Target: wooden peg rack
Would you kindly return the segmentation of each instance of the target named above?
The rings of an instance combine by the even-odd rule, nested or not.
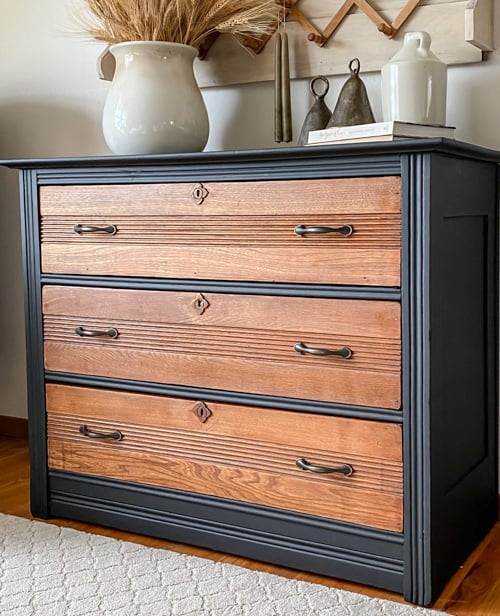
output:
[[[280,24],[286,21],[289,15],[307,32],[307,39],[321,47],[326,44],[346,17],[351,9],[356,6],[374,23],[378,30],[389,38],[394,37],[402,26],[419,4],[421,0],[408,0],[400,12],[390,24],[382,15],[369,4],[368,0],[345,0],[341,6],[333,16],[323,31],[318,30],[297,6],[299,0],[285,0],[284,7],[279,12],[275,28],[270,34],[257,38],[243,37],[243,44],[257,54],[261,52]],[[202,61],[219,35],[217,32],[207,37],[199,49],[199,57]]]

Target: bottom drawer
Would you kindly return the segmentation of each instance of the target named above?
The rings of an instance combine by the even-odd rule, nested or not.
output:
[[[402,445],[401,426],[387,423],[167,397],[54,384],[47,386],[48,458],[49,468],[154,485],[269,506],[398,532],[402,531]],[[326,469],[338,469],[327,474]]]

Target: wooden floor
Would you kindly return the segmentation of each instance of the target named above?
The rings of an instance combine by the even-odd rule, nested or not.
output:
[[[457,573],[433,607],[457,616],[500,616],[500,523],[497,523],[493,530]],[[252,569],[278,574],[287,577],[326,585],[402,602],[402,597],[395,594],[344,582],[334,579],[287,569],[211,551],[92,525],[68,520],[53,519],[48,522],[85,531],[135,542],[154,547],[158,547],[229,563]],[[0,436],[0,512],[32,519],[29,510],[29,468],[28,449],[26,440]]]

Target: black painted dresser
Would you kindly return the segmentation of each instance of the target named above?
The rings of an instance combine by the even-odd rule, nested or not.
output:
[[[498,519],[497,446],[497,254],[498,154],[476,147],[440,139],[334,146],[160,156],[2,161],[20,170],[26,303],[32,513],[39,518],[66,517],[189,543],[397,591],[416,604],[431,604],[455,570]]]

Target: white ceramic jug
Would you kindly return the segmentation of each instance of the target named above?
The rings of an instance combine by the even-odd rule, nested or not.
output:
[[[382,112],[384,121],[396,120],[400,121],[423,124],[433,124],[446,125],[446,117],[447,66],[430,51],[431,36],[426,32],[409,32],[405,34],[402,49],[381,69],[382,87]]]
[[[193,63],[197,53],[196,49],[188,45],[159,41],[133,41],[116,44],[109,48],[116,60],[116,68],[103,110],[103,132],[106,143],[112,152],[123,155],[136,154],[157,154],[202,151],[209,137],[209,120],[204,101],[193,72]]]

